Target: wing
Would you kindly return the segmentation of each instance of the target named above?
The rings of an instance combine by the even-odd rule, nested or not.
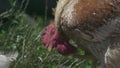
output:
[[[75,30],[77,29],[80,35],[84,38],[88,40],[89,39],[90,41],[92,37],[89,36],[93,36],[92,32],[93,32],[100,27],[101,27],[106,24],[107,24],[110,18],[114,18],[114,16],[116,16],[120,15],[120,14],[116,12],[118,11],[119,13],[120,11],[117,10],[120,10],[120,5],[116,4],[116,3],[120,2],[117,0],[113,0],[115,1],[109,0],[84,0],[86,1],[82,0],[59,0],[57,5],[55,15],[55,20],[56,26],[59,30],[59,28],[63,30],[67,29],[68,30]]]

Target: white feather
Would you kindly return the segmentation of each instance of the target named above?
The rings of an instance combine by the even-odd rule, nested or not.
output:
[[[6,54],[3,54],[3,52],[0,52],[0,68],[9,68],[9,64],[13,61],[17,59],[16,58],[18,57],[18,52],[10,52]]]

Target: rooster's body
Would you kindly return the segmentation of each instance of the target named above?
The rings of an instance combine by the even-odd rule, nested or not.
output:
[[[90,51],[90,53],[96,57],[101,63],[103,68],[120,68],[120,0],[59,0],[56,10],[55,15],[55,19],[56,27],[57,27],[59,31],[61,31],[67,36],[71,39],[75,41],[77,45],[87,51],[86,52],[86,53]]]

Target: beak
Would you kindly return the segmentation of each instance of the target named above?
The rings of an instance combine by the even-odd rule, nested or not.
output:
[[[48,50],[50,53],[53,47],[53,45],[50,45],[48,46]]]

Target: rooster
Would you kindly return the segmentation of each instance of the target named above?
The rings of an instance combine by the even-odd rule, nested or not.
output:
[[[80,56],[86,59],[86,55],[88,59],[93,58],[94,58],[98,60],[101,64],[102,68],[120,68],[120,28],[120,0],[59,0],[57,4],[56,10],[55,13],[55,23],[50,23],[50,24],[46,29],[43,35],[42,40],[43,44],[47,47],[49,51],[53,48],[55,48],[60,54],[65,55],[72,55],[76,56],[78,47],[84,50],[85,51],[85,55],[84,56]],[[77,47],[75,47],[69,43],[69,40],[73,40],[77,45]]]

